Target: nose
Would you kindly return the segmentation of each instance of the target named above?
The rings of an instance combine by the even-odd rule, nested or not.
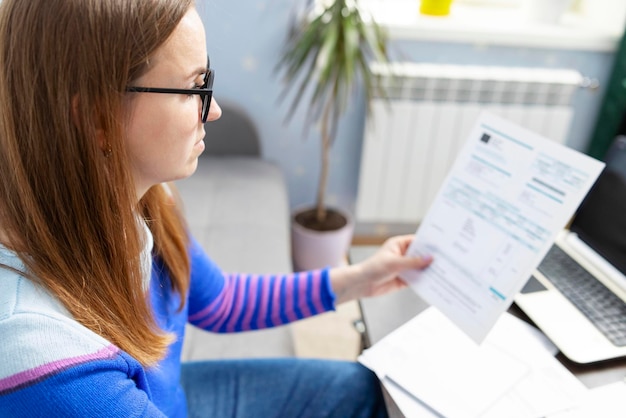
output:
[[[209,122],[217,120],[221,117],[222,113],[222,111],[215,98],[211,98],[211,101],[207,118],[207,122]]]

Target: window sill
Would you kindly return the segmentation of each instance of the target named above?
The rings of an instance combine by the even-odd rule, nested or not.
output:
[[[557,25],[530,21],[519,9],[506,7],[489,9],[479,8],[461,4],[453,4],[450,15],[443,17],[432,17],[419,14],[418,10],[419,0],[393,2],[375,1],[365,2],[365,6],[380,25],[388,30],[391,39],[429,41],[455,42],[502,46],[599,51],[611,52],[616,51],[622,35],[622,30],[593,26],[580,15],[573,13],[566,13]]]

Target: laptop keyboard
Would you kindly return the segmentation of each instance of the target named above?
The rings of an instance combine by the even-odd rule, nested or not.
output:
[[[556,288],[560,291],[616,346],[626,346],[626,303],[612,292],[559,247],[554,244],[537,269],[552,282]]]

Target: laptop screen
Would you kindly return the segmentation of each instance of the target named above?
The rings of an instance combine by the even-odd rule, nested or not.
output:
[[[570,230],[577,233],[580,238],[619,270],[626,275],[626,138],[621,148],[612,147],[608,154],[612,157],[606,161],[607,165],[586,197],[581,204],[573,220]]]

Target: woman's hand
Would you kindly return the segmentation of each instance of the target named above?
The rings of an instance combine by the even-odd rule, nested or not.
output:
[[[334,268],[330,272],[330,280],[337,299],[336,304],[363,297],[378,296],[407,286],[405,282],[397,276],[400,272],[412,269],[423,269],[429,266],[432,261],[432,257],[408,257],[404,255],[415,235],[405,235],[389,238],[376,253],[367,259],[357,264]]]

